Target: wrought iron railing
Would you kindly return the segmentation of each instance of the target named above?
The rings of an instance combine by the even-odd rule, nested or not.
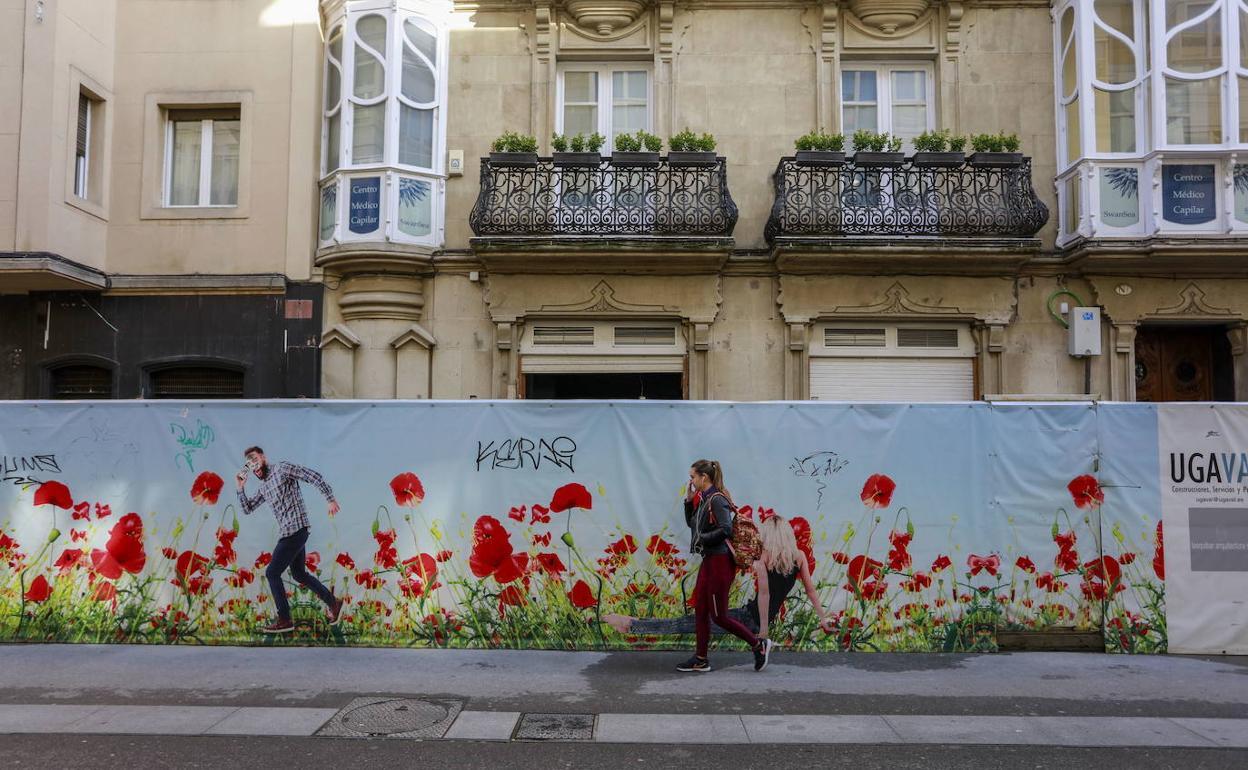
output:
[[[782,237],[870,236],[1031,237],[1048,221],[1048,209],[1038,198],[1032,186],[1030,158],[1013,167],[979,167],[967,161],[951,167],[919,166],[909,159],[899,166],[861,166],[848,161],[840,165],[805,165],[788,156],[781,160],[774,175],[775,202],[764,233],[769,244]]]
[[[476,236],[730,236],[739,214],[728,190],[726,160],[718,156],[712,165],[673,165],[665,158],[648,165],[617,164],[607,157],[595,165],[556,165],[551,158],[540,158],[535,165],[504,165],[482,158],[479,195],[468,219]]]

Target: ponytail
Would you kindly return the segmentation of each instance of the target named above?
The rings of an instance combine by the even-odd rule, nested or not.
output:
[[[703,459],[693,463],[691,467],[699,473],[706,475],[710,478],[712,484],[717,490],[725,495],[731,503],[732,499],[731,495],[724,485],[723,472],[721,464],[715,460],[707,460]]]

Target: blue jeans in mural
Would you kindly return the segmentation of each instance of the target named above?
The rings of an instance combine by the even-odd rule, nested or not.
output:
[[[336,602],[333,593],[306,569],[306,556],[305,545],[309,535],[309,529],[305,527],[291,535],[279,539],[272,553],[272,561],[265,570],[279,620],[291,620],[291,615],[282,575],[288,568],[292,577],[301,585],[311,590],[328,606],[332,608]]]

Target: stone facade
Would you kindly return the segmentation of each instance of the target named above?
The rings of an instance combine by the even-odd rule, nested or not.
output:
[[[847,64],[897,62],[932,73],[931,126],[962,134],[1004,131],[1019,134],[1038,201],[1057,211],[1053,25],[1048,3],[1031,0],[479,0],[232,0],[0,0],[0,100],[21,108],[0,112],[0,294],[75,295],[102,297],[260,293],[283,299],[295,284],[318,283],[319,395],[332,398],[513,398],[525,395],[526,362],[537,326],[672,325],[678,331],[684,393],[694,399],[770,400],[812,398],[812,367],[827,328],[954,326],[965,333],[975,396],[1136,398],[1135,335],[1140,328],[1200,327],[1229,339],[1235,399],[1248,400],[1248,245],[1229,239],[1055,246],[1055,215],[1033,236],[989,238],[860,236],[768,241],[764,234],[777,197],[772,176],[798,136],[813,130],[842,131],[842,73]],[[493,139],[508,130],[534,135],[544,157],[561,119],[564,70],[586,64],[630,63],[648,74],[647,126],[665,139],[684,128],[715,134],[738,218],[730,237],[504,237],[474,235],[470,222]],[[427,13],[440,29],[434,67],[440,92],[428,178],[434,198],[431,240],[318,238],[318,187],[324,184],[326,46],[337,25],[367,11]],[[219,109],[238,111],[241,125],[237,204],[227,209],[174,209],[162,204],[164,133],[170,110]],[[1067,354],[1065,330],[1049,311],[1060,291],[1103,309],[1102,354],[1086,361]],[[73,122],[80,92],[102,104],[94,200],[74,195]],[[36,352],[6,340],[7,397],[42,397],[36,376],[12,373],[39,364]],[[645,368],[645,354],[626,358],[631,371]],[[207,357],[213,332],[200,341]]]

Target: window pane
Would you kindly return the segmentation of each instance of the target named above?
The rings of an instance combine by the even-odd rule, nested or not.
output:
[[[1077,89],[1076,46],[1072,38],[1074,13],[1073,8],[1068,8],[1061,20],[1061,34],[1059,44],[1059,53],[1062,57],[1063,86],[1062,91],[1062,96],[1071,96]]]
[[[1239,101],[1239,143],[1248,143],[1248,77],[1238,77]],[[1246,40],[1244,45],[1248,45],[1248,40]]]
[[[337,183],[334,182],[321,190],[321,201],[319,231],[320,241],[327,241],[332,238],[336,224],[337,208]]]
[[[328,119],[326,143],[326,173],[337,170],[340,165],[340,132],[341,112]]]
[[[429,235],[432,230],[432,203],[431,186],[429,182],[400,176],[399,186],[398,226],[400,231],[410,236],[421,237]]]
[[[1139,223],[1138,169],[1131,167],[1108,167],[1101,170],[1100,189],[1100,220],[1108,227],[1127,228]]]
[[[385,112],[384,103],[371,106],[354,106],[354,113],[352,163],[357,164],[379,163],[383,161],[384,154],[384,118]]]
[[[622,133],[634,133],[639,130],[647,128],[647,109],[645,105],[618,105],[612,108],[612,131],[613,137]]]
[[[1095,102],[1096,136],[1096,148],[1098,152],[1135,152],[1135,89],[1118,92],[1108,92],[1094,88]]]
[[[213,120],[212,163],[210,186],[210,205],[237,205],[239,163],[240,121],[236,120]]]
[[[891,133],[906,139],[912,139],[927,130],[927,109],[923,106],[894,106],[893,111],[893,124],[891,128]]]
[[[1065,107],[1066,125],[1066,158],[1067,163],[1073,162],[1081,156],[1082,152],[1080,132],[1079,105],[1079,100],[1075,99]]]
[[[330,110],[337,106],[341,97],[341,75],[336,65],[331,63],[327,69],[326,101],[325,106],[325,110]]]
[[[371,14],[362,17],[357,21],[356,28],[357,34],[361,41],[382,56],[386,56],[386,39],[387,23],[385,17],[375,14]]]
[[[1248,9],[1241,9],[1239,16],[1239,38],[1240,60],[1240,67],[1248,70]]]
[[[625,100],[647,100],[647,73],[643,71],[620,71],[613,73],[613,96],[616,101]]]
[[[1234,217],[1241,222],[1248,223],[1248,164],[1235,164],[1233,173],[1234,193]]]
[[[1166,12],[1166,28],[1170,29],[1185,21],[1194,18],[1207,9],[1213,4],[1213,0],[1165,0]]]
[[[1098,27],[1095,31],[1096,71],[1096,79],[1109,84],[1125,84],[1135,78],[1135,57],[1132,49],[1118,39],[1105,32]]]
[[[1072,234],[1077,231],[1079,224],[1080,209],[1079,188],[1079,180],[1076,176],[1066,180],[1062,184],[1064,193],[1063,200],[1063,214],[1061,227],[1063,234]]]
[[[427,64],[405,47],[403,53],[402,88],[403,96],[414,102],[426,104],[436,101],[434,74]]]
[[[1166,78],[1167,141],[1172,144],[1221,144],[1220,108],[1220,77],[1196,81],[1182,81]]]
[[[1202,73],[1218,68],[1222,59],[1221,36],[1221,11],[1195,26],[1184,30],[1171,38],[1167,48],[1167,62],[1170,67],[1181,72],[1194,73]]]
[[[437,62],[436,53],[437,42],[433,25],[422,19],[409,19],[404,22],[404,31],[409,42],[432,63],[436,66]]]
[[[877,108],[873,106],[852,106],[844,108],[843,122],[845,136],[849,137],[856,131],[862,129],[873,131],[877,130]]]
[[[893,92],[892,97],[894,102],[903,101],[926,101],[926,71],[894,71],[892,75]]]
[[[564,110],[563,133],[570,135],[582,134],[589,135],[597,130],[597,106],[567,105]]]
[[[434,111],[430,109],[418,109],[401,104],[400,129],[399,163],[427,168],[432,168]]]
[[[384,88],[384,69],[380,61],[364,50],[361,46],[357,45],[355,49],[354,88],[354,94],[357,98],[369,99],[382,95]]]
[[[334,32],[329,44],[329,51],[333,60],[341,64],[342,60],[342,51],[343,41],[341,31],[341,27]]]
[[[866,101],[873,102],[877,100],[876,91],[876,73],[871,71],[844,70],[842,76],[843,101],[854,102]]]
[[[1197,225],[1212,222],[1217,216],[1217,194],[1218,178],[1217,167],[1211,164],[1167,164],[1162,166],[1162,206],[1163,216],[1166,221],[1184,225]]]
[[[1095,11],[1098,18],[1130,39],[1134,39],[1134,17],[1133,12],[1134,0],[1095,0]]]
[[[596,103],[598,99],[598,75],[594,72],[566,72],[565,76],[564,97],[565,103]]]
[[[202,135],[202,121],[178,121],[173,123],[173,146],[171,154],[171,164],[169,198],[170,205],[198,205]]]

